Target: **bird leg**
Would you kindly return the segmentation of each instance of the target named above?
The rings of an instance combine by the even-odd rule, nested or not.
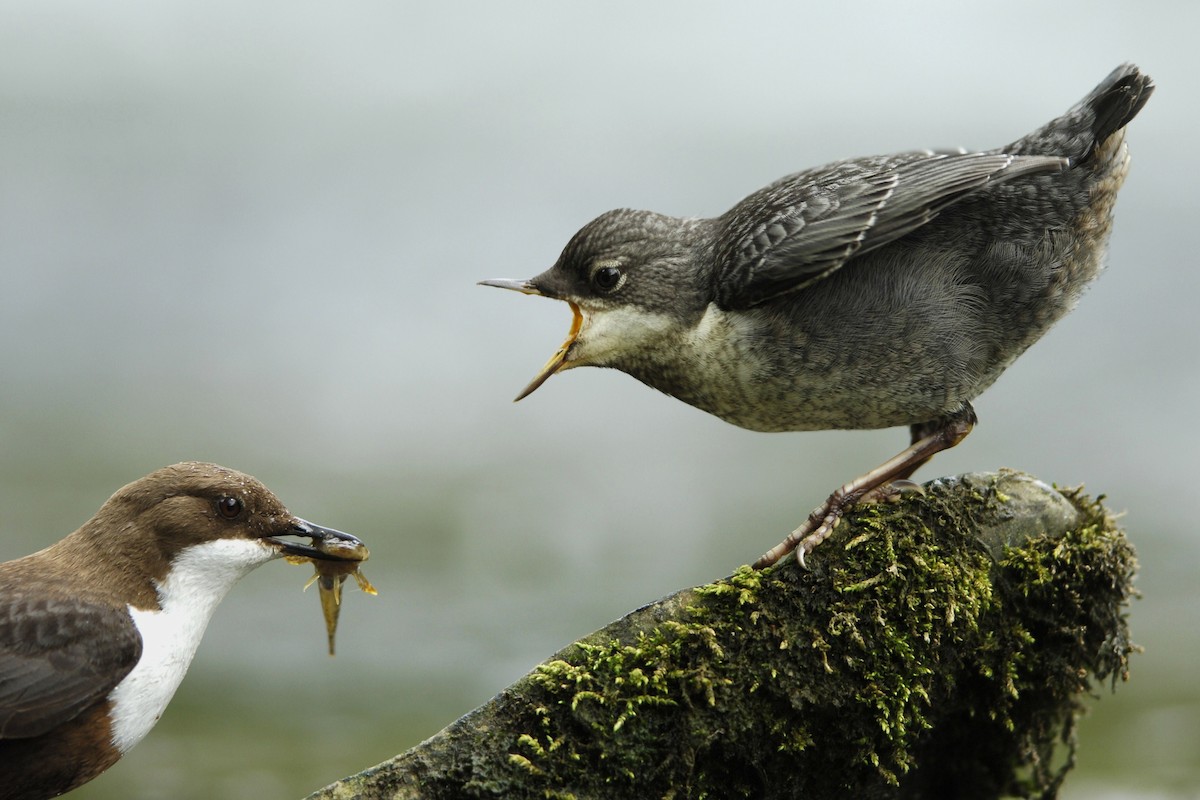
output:
[[[911,426],[913,442],[907,449],[864,475],[841,486],[796,529],[755,563],[754,568],[761,569],[772,565],[792,551],[796,552],[798,560],[803,567],[805,556],[829,536],[847,509],[867,499],[877,498],[882,494],[886,494],[892,481],[906,480],[919,467],[937,453],[955,446],[971,431],[978,418],[968,402],[958,412],[934,421]]]
[[[911,462],[907,468],[888,481],[866,492],[857,500],[856,504],[893,501],[908,493],[924,494],[923,487],[909,479],[913,473],[931,459],[934,453],[930,452],[925,458]],[[935,433],[944,423],[944,419],[910,425],[910,445],[915,445],[923,439]]]

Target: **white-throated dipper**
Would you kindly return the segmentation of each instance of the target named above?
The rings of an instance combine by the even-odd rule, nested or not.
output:
[[[335,539],[362,544],[353,536],[312,524],[292,515],[264,485],[249,475],[212,464],[189,462],[163,468],[118,490],[91,519],[66,538],[35,554],[0,564],[0,799],[33,800],[57,796],[95,778],[139,742],[156,723],[184,676],[215,607],[238,580],[259,565],[286,554],[314,559],[333,558],[309,544]]]
[[[882,495],[935,454],[962,441],[977,420],[970,402],[1071,308],[1102,267],[1117,193],[1129,166],[1122,128],[1138,113],[1153,91],[1153,81],[1132,65],[1123,65],[1062,116],[1004,147],[984,152],[911,152],[846,160],[787,176],[752,194],[717,218],[678,218],[628,208],[607,212],[577,231],[551,269],[529,280],[486,280],[484,284],[568,301],[575,316],[567,340],[517,399],[525,398],[555,372],[578,366],[611,367],[736,425],[760,432],[910,426],[912,446],[874,470],[840,487],[781,543],[757,561],[764,568],[795,549],[799,559],[827,537],[849,505]]]

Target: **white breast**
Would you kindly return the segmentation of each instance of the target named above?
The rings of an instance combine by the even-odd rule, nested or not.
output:
[[[123,753],[128,752],[149,732],[162,714],[183,678],[216,606],[239,579],[256,567],[276,557],[278,553],[260,542],[246,539],[221,539],[190,547],[176,557],[166,579],[157,587],[161,610],[145,611],[130,607],[129,611],[143,639],[143,653],[135,668],[108,696],[112,703],[113,743]]]

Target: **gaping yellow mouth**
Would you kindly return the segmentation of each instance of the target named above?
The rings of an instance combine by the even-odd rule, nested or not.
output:
[[[573,319],[567,337],[554,354],[546,363],[530,384],[515,398],[514,402],[519,401],[532,393],[544,383],[548,378],[567,364],[566,359],[568,351],[575,341],[581,329],[583,321],[583,315],[578,305],[568,300],[567,302],[573,312]]]

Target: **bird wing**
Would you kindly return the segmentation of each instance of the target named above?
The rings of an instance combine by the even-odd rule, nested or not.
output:
[[[50,598],[3,591],[0,595],[0,739],[38,736],[70,720],[106,695],[130,672],[141,657],[143,641],[129,614],[73,597]]]
[[[890,243],[926,224],[945,208],[984,187],[1021,176],[1061,170],[1069,166],[1066,158],[1047,156],[1022,156],[1000,153],[938,153],[923,151],[839,162],[829,166],[788,176],[745,198],[721,218],[730,247],[718,255],[721,265],[716,276],[718,305],[725,309],[746,308],[810,285],[834,272],[853,256]]]

